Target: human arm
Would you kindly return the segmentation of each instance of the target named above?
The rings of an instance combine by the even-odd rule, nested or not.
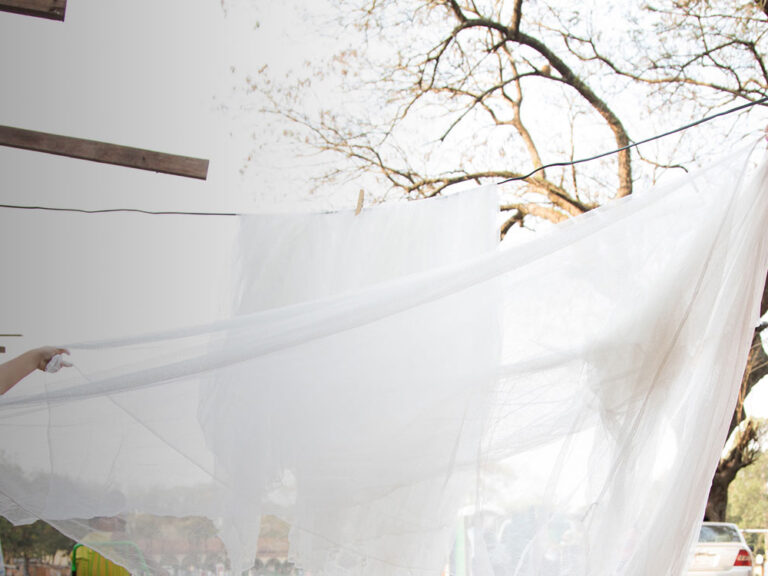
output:
[[[46,346],[27,351],[11,360],[0,365],[0,394],[3,394],[12,388],[17,383],[36,369],[45,370],[48,363],[56,354],[69,354],[68,349]]]

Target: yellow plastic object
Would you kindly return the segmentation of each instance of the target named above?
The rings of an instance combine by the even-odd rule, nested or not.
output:
[[[130,576],[130,572],[121,566],[109,560],[95,551],[81,544],[76,544],[72,551],[72,576]]]

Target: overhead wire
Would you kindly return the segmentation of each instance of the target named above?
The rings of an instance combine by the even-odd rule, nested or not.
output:
[[[37,210],[63,212],[70,212],[90,214],[113,213],[138,213],[150,215],[178,215],[201,216],[237,216],[241,214],[234,212],[204,212],[182,211],[155,211],[132,208],[91,209],[69,208],[53,207],[30,205],[0,204],[0,208],[18,209],[25,210]]]
[[[754,106],[768,103],[768,97],[764,97],[757,100],[740,105],[699,119],[679,127],[645,139],[630,143],[619,148],[592,156],[574,160],[550,163],[537,168],[524,175],[508,178],[496,184],[503,184],[515,181],[525,180],[539,172],[554,167],[565,167],[596,160],[669,136],[710,121]],[[71,212],[89,214],[118,213],[137,213],[149,215],[217,216],[229,217],[241,215],[235,212],[205,212],[183,211],[156,211],[131,208],[90,209],[54,207],[33,205],[0,204],[0,208],[11,209],[64,212]]]
[[[519,180],[525,180],[538,172],[549,168],[570,166],[595,160],[633,148],[652,141],[660,139],[712,120],[716,118],[740,111],[750,107],[768,102],[768,96],[763,98],[720,112],[705,117],[680,127],[639,141],[633,142],[617,149],[581,159],[561,162],[556,162],[541,166],[524,175],[505,179],[497,184],[502,184]]]

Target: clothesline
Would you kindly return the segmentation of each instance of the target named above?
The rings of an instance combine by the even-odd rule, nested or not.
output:
[[[589,157],[568,161],[551,163],[543,165],[524,175],[505,179],[497,184],[504,184],[514,181],[525,180],[540,171],[554,167],[564,167],[588,162],[612,155],[641,145],[688,129],[720,117],[724,116],[758,105],[768,103],[768,96],[763,98],[708,116],[666,132],[629,144],[620,148]],[[200,216],[218,216],[227,217],[244,215],[236,212],[203,212],[181,211],[154,211],[130,208],[93,209],[65,208],[33,205],[0,204],[0,208],[11,209],[51,211],[58,212],[71,212],[89,214],[116,213],[137,213],[149,215],[177,215]]]

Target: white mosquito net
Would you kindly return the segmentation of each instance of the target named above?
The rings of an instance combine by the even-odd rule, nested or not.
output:
[[[512,249],[497,243],[497,200],[492,186],[440,199],[340,214],[241,217],[237,221],[237,269],[231,315],[201,325],[71,345],[76,368],[17,387],[0,399],[0,513],[17,524],[40,518],[137,573],[174,574],[276,570],[306,574],[388,576],[451,573],[469,575],[679,575],[684,569],[731,416],[757,316],[766,265],[767,168],[763,165],[747,183],[744,153],[668,186],[614,202]]]

